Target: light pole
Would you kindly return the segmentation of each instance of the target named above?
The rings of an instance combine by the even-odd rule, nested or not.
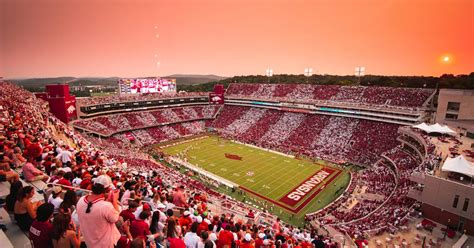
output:
[[[305,68],[304,71],[304,75],[307,79],[306,78],[306,83],[308,83],[308,78],[312,76],[313,72],[313,68]]]
[[[270,83],[270,77],[274,76],[273,75],[273,69],[269,68],[270,69],[266,69],[266,75],[268,78],[268,83]]]
[[[355,67],[355,76],[359,77],[358,78],[358,83],[360,86],[361,78],[361,77],[365,75],[365,67],[361,66],[357,66],[359,67]]]

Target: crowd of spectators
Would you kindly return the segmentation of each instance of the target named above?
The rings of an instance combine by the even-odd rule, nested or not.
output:
[[[147,101],[154,100],[169,99],[187,97],[192,97],[207,96],[210,94],[207,92],[168,92],[164,93],[159,93],[137,94],[127,94],[95,97],[81,98],[77,98],[76,100],[80,106],[90,106],[102,104],[119,103],[128,102]]]
[[[406,216],[413,210],[414,200],[408,198],[407,195],[410,188],[414,184],[408,179],[413,171],[419,164],[410,162],[412,157],[398,148],[395,148],[391,157],[397,158],[394,162],[385,160],[381,160],[374,166],[353,174],[351,184],[345,194],[335,202],[321,211],[312,214],[308,214],[308,219],[313,220],[318,220],[319,225],[331,225],[341,232],[346,233],[352,237],[367,237],[374,234],[379,234],[387,231],[392,233],[397,231],[399,227],[407,222]],[[409,165],[405,164],[407,161]]]
[[[333,225],[336,229],[353,237],[357,236],[362,237],[386,232],[394,233],[403,225],[407,223],[407,216],[411,214],[415,205],[415,201],[407,197],[409,190],[414,187],[414,183],[408,178],[415,172],[420,171],[426,172],[433,169],[438,160],[432,149],[428,148],[431,153],[422,158],[419,157],[419,153],[414,153],[413,148],[404,146],[398,146],[382,154],[382,158],[374,166],[353,174],[351,183],[346,192],[336,201],[321,211],[307,215],[308,219],[313,220],[317,220],[321,224]],[[425,148],[418,144],[417,148],[424,150]],[[373,196],[382,196],[381,199]],[[356,202],[355,206],[350,204]]]
[[[326,101],[344,103],[351,103],[363,105],[375,105],[393,107],[416,108],[422,106],[433,93],[433,89],[409,88],[387,87],[346,86],[330,85],[289,84],[254,84],[234,83],[229,86],[226,92],[226,96],[231,97],[240,97],[275,101],[302,102],[313,103],[322,101]]]
[[[196,121],[192,122],[188,122],[176,124],[166,125],[168,126],[156,127],[133,131],[133,134],[142,145],[149,145],[167,141],[188,136],[195,135],[202,133],[206,131],[205,127],[205,123],[202,121]]]
[[[74,127],[84,129],[101,135],[108,136],[120,132],[156,126],[164,124],[175,123],[204,119],[213,119],[219,108],[219,106],[213,105],[207,105],[205,106],[193,106],[174,108],[168,108],[142,112],[123,113],[97,117],[90,119],[85,119],[74,122]]]
[[[421,157],[410,147],[400,147],[397,140],[399,125],[386,123],[333,116],[310,115],[301,113],[287,113],[275,110],[257,110],[251,107],[233,106],[225,106],[223,113],[213,122],[220,126],[219,132],[227,137],[286,152],[298,151],[290,148],[299,148],[298,152],[316,157],[320,157],[336,161],[343,159],[368,166],[366,169],[352,173],[352,181],[345,193],[335,202],[320,212],[307,215],[308,220],[317,220],[322,224],[333,225],[337,230],[355,237],[395,230],[406,222],[406,217],[412,210],[414,201],[407,197],[408,191],[414,185],[409,179],[412,172],[428,170],[436,160],[433,154],[433,146],[426,141],[427,147],[414,139],[400,136],[400,139],[412,144],[423,156],[426,150],[428,154]],[[277,142],[271,137],[286,137]],[[238,115],[226,115],[227,111]],[[290,124],[299,123],[295,126]]]
[[[232,122],[226,126],[224,126],[220,123],[214,123],[216,128],[218,124],[222,129],[221,133],[222,132],[223,134],[234,135],[239,135],[245,132],[250,128],[255,125],[256,121],[258,121],[263,115],[266,111],[266,109],[258,108],[252,108],[249,110],[244,112],[244,114],[239,118]],[[225,117],[229,117],[231,116],[224,112],[222,114],[227,116]],[[232,110],[236,109],[233,106]],[[238,110],[242,109],[239,106]],[[230,118],[226,119],[229,120],[233,120]]]
[[[304,120],[305,116],[301,114],[288,112],[282,114],[279,120],[273,125],[271,127],[261,138],[261,140],[272,146],[281,146],[288,138],[295,129],[299,127],[300,123]]]
[[[225,106],[222,112],[213,122],[212,126],[216,128],[222,136],[247,143],[288,153],[320,158],[336,162],[350,161],[357,164],[368,165],[375,163],[382,153],[396,147],[398,143],[396,139],[399,125],[360,119],[332,116],[287,112],[270,109],[264,109],[231,105]]]
[[[173,248],[222,247],[338,247],[337,243],[320,235],[313,228],[298,228],[283,224],[278,219],[259,210],[233,200],[208,188],[202,183],[156,162],[146,155],[138,151],[107,147],[101,149],[49,114],[45,104],[30,93],[10,83],[0,82],[0,104],[2,117],[0,121],[0,156],[3,164],[0,173],[0,179],[10,181],[7,209],[14,217],[20,229],[26,232],[34,247],[168,247]],[[24,186],[19,177],[7,176],[9,172],[24,174],[22,170],[30,163],[46,177],[49,185],[43,189],[47,200],[37,200],[34,196],[37,192],[36,184]],[[249,218],[241,217],[222,207],[211,211],[214,202],[221,202],[232,207],[238,207],[251,214]],[[268,224],[257,223],[253,217],[265,214]]]
[[[318,236],[316,230],[309,227],[298,228],[282,224],[272,216],[212,190],[199,181],[156,162],[149,156],[138,150],[140,146],[153,144],[203,132],[207,126],[212,126],[226,137],[285,152],[338,161],[347,160],[358,164],[369,165],[367,169],[352,173],[351,183],[341,197],[320,212],[307,215],[308,220],[331,226],[353,237],[393,230],[404,224],[415,202],[406,197],[413,184],[408,178],[415,171],[425,171],[432,168],[437,159],[432,144],[427,147],[408,136],[400,138],[414,147],[397,147],[398,125],[343,117],[306,114],[238,106],[226,106],[212,123],[199,119],[213,119],[219,107],[188,107],[113,115],[87,120],[86,127],[111,134],[121,132],[105,139],[80,135],[49,114],[45,104],[30,93],[14,85],[2,82],[0,86],[0,180],[10,184],[10,193],[6,200],[6,208],[13,216],[21,230],[27,232],[35,247],[78,247],[82,244],[91,247],[152,247],[156,246],[179,247],[297,247],[337,247],[336,243],[326,237]],[[305,99],[344,101],[352,99],[373,104],[398,104],[406,106],[419,106],[429,92],[421,89],[403,89],[305,85],[274,85],[267,87],[252,85],[247,88],[233,83],[227,94],[254,96],[268,98],[299,97]],[[33,185],[24,186],[19,175],[27,182],[39,183],[43,181],[56,185],[45,189],[46,202],[35,200],[36,189]],[[266,224],[255,222],[255,216],[266,216]],[[252,213],[251,218],[242,218],[234,213]],[[425,156],[420,157],[413,149],[419,150]],[[217,205],[215,213],[210,207]],[[156,123],[165,125],[156,127]]]

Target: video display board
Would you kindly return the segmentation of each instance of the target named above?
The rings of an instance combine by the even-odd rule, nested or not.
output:
[[[176,92],[176,79],[149,78],[143,79],[121,79],[117,82],[119,83],[120,94],[136,94],[140,93],[144,94],[149,93],[157,93]]]

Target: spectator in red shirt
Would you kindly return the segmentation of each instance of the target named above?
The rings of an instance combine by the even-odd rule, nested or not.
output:
[[[307,241],[309,240],[304,240],[300,243],[301,247],[302,248],[311,248],[312,246],[310,242]]]
[[[72,185],[71,180],[72,180],[74,176],[72,172],[68,172],[64,174],[63,178],[59,179],[57,183],[58,184],[72,187]]]
[[[279,233],[281,230],[280,222],[280,218],[277,218],[275,222],[274,222],[272,226],[273,230],[275,233]]]
[[[46,174],[49,175],[51,174],[52,160],[51,156],[47,156],[45,159],[44,163],[43,161],[43,166],[45,169]]]
[[[240,248],[254,248],[253,241],[250,233],[246,233],[243,240],[242,241],[241,246],[240,244]]]
[[[169,248],[184,248],[186,247],[184,242],[183,239],[180,239],[179,236],[177,228],[175,219],[173,218],[169,218],[167,224],[167,240],[169,244]]]
[[[80,188],[83,189],[88,189],[92,182],[91,180],[91,176],[90,174],[86,174],[84,177],[84,178],[80,184]]]
[[[197,232],[197,235],[202,235],[200,234],[204,231],[208,231],[209,229],[209,224],[205,221],[209,221],[206,219],[204,219],[200,216],[197,217],[197,223],[198,221],[199,225]]]
[[[116,248],[130,248],[131,243],[133,239],[130,233],[130,221],[123,221],[123,223],[120,219],[116,224],[117,228],[120,231],[121,235],[121,236],[117,243]]]
[[[187,203],[187,199],[186,195],[184,191],[184,186],[180,186],[173,194],[173,204],[178,207],[186,207]]]
[[[42,150],[43,150],[40,144],[39,143],[37,138],[35,138],[32,143],[28,146],[27,147],[26,153],[28,158],[32,158],[36,160],[34,161],[41,161],[42,159]]]
[[[130,232],[133,238],[141,237],[146,238],[148,234],[149,235],[151,234],[148,223],[145,220],[149,218],[151,214],[149,210],[143,210],[140,214],[138,219],[131,222],[130,228]]]
[[[138,203],[135,201],[130,201],[128,207],[128,209],[123,210],[120,214],[120,215],[124,220],[125,221],[130,220],[130,222],[133,222],[135,220],[135,216],[134,213],[136,210],[138,206]]]
[[[226,225],[225,230],[222,230],[219,234],[217,245],[217,248],[230,247],[231,247],[233,239],[234,239],[233,233],[229,230],[231,230],[231,226],[230,225]]]
[[[263,247],[263,241],[265,237],[265,234],[264,233],[260,233],[259,232],[258,237],[255,241],[255,248],[259,248]]]
[[[247,217],[252,219],[256,217],[255,216],[252,210],[253,209],[250,209],[247,215]]]
[[[188,211],[184,211],[182,216],[179,218],[178,222],[181,227],[185,230],[187,230],[191,224],[192,222],[192,220],[190,216],[190,212]]]
[[[54,209],[53,205],[48,203],[44,203],[37,208],[37,218],[32,224],[29,230],[29,237],[34,247],[53,247],[51,233],[53,226],[50,220],[53,214]]]

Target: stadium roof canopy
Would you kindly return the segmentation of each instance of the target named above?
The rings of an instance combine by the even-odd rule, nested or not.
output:
[[[451,129],[447,126],[443,126],[437,123],[432,125],[427,125],[426,123],[422,123],[420,124],[412,126],[419,129],[420,129],[428,133],[432,133],[451,134],[455,134],[456,132]]]
[[[454,158],[447,158],[443,165],[442,170],[443,171],[454,172],[462,174],[470,177],[474,177],[474,166],[461,155]]]

